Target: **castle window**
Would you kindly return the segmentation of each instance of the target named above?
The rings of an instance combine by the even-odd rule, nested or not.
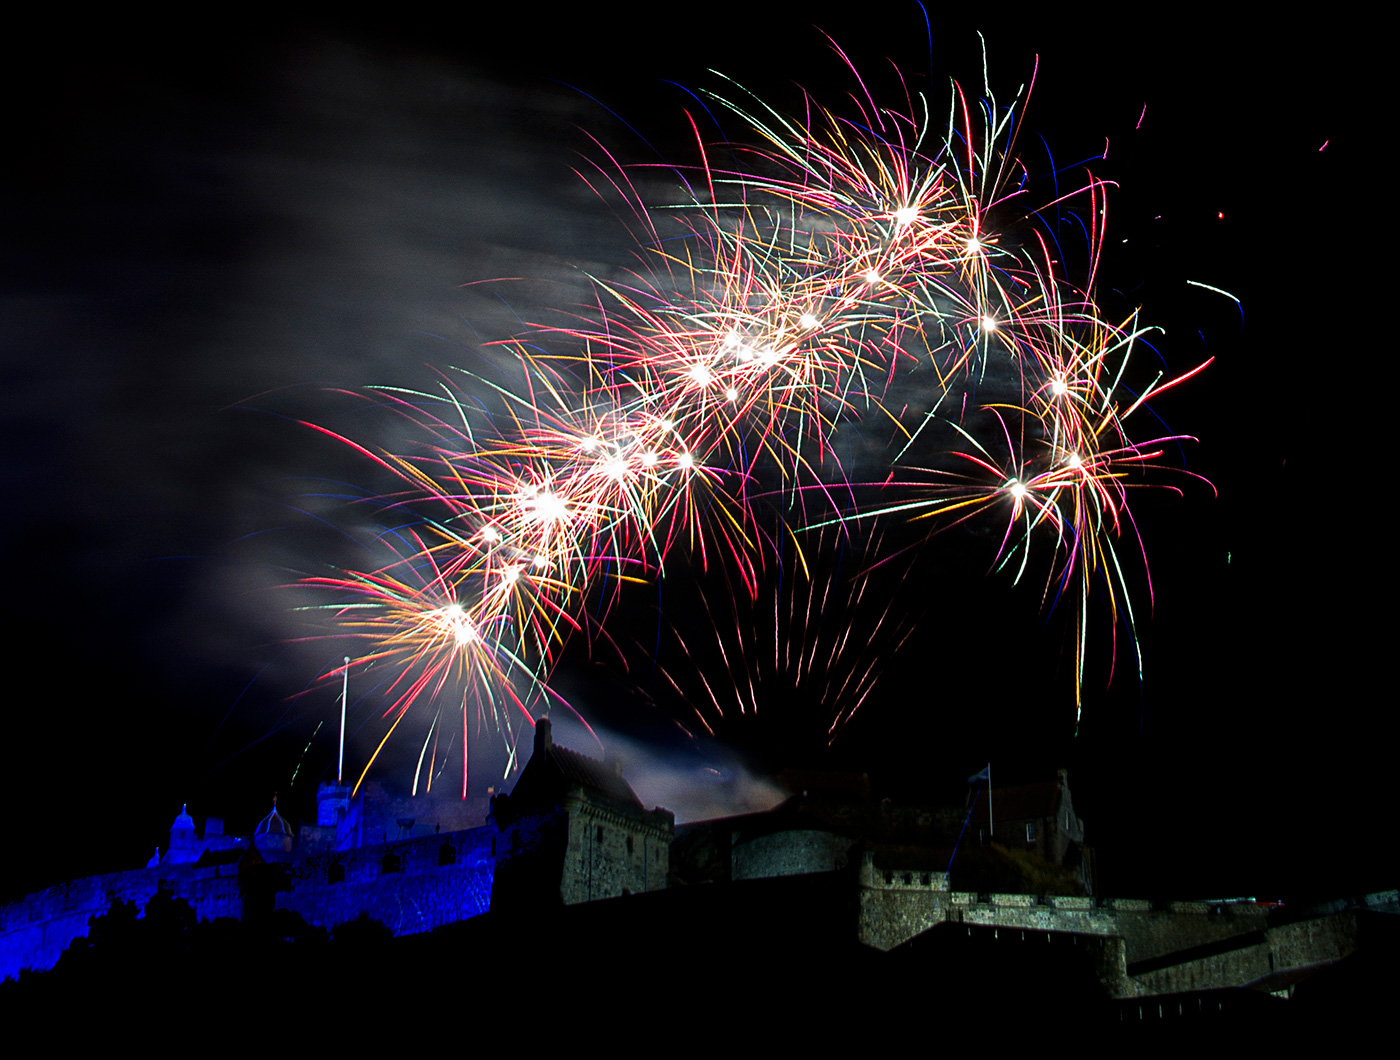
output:
[[[345,869],[343,865],[338,862],[332,862],[327,866],[326,873],[326,881],[328,885],[340,883],[344,882],[345,876]]]
[[[445,843],[439,848],[438,859],[438,866],[445,866],[454,864],[456,859],[456,851],[450,843]]]
[[[604,830],[601,825],[597,827],[596,834],[596,840],[598,844],[602,844],[604,839]]]
[[[402,860],[399,855],[392,853],[386,853],[381,860],[381,873],[385,875],[402,872]]]
[[[628,854],[631,855],[634,851],[634,841],[633,837],[629,835],[626,839],[626,849]]]
[[[1035,822],[1027,822],[1026,827],[1026,840],[1029,844],[1035,842],[1037,837],[1037,830]]]

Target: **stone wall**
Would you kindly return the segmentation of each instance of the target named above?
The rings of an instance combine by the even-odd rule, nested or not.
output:
[[[0,914],[0,979],[16,977],[21,970],[47,971],[75,939],[88,936],[90,919],[105,914],[114,902],[134,902],[141,911],[162,884],[176,896],[189,902],[201,920],[243,916],[243,901],[235,866],[203,868],[164,866],[82,878],[38,892],[4,907]]]
[[[1136,963],[1158,959],[1164,955],[1263,930],[1267,923],[1268,909],[1249,903],[1214,905],[1202,902],[1174,902],[1155,908],[1148,903],[1128,903],[1121,900],[1108,904],[1115,912],[1119,933],[1125,940],[1129,968]]]
[[[1251,982],[1286,967],[1300,967],[1355,948],[1337,929],[1312,920],[1269,931],[1266,939],[1267,909],[1251,904],[1173,903],[1161,906],[1142,900],[1105,900],[1084,896],[1040,896],[1025,894],[981,894],[945,891],[943,874],[878,869],[869,853],[863,857],[859,877],[860,900],[859,939],[880,950],[893,949],[941,923],[1051,934],[1084,936],[1100,955],[1099,976],[1110,996],[1127,997],[1166,991],[1208,989]]]
[[[859,908],[858,937],[861,942],[881,950],[890,950],[917,936],[945,919],[945,908],[948,896],[945,890],[946,879],[943,873],[887,871],[874,867],[872,853],[866,852],[862,859],[859,874]]]
[[[453,796],[428,795],[410,796],[390,796],[381,785],[370,782],[349,806],[345,816],[335,825],[333,845],[336,850],[346,850],[400,840],[423,838],[477,828],[485,823],[490,801],[482,795],[464,799]],[[329,839],[330,829],[304,829],[308,834],[323,834]]]
[[[290,874],[290,889],[276,895],[276,907],[295,912],[309,923],[330,929],[365,914],[388,927],[396,936],[423,932],[479,915],[489,909],[494,873],[492,846],[495,829],[484,828],[310,857],[293,865]]]
[[[854,841],[830,832],[814,830],[788,830],[740,840],[732,848],[732,878],[736,880],[767,878],[810,873],[835,871],[845,867],[848,853]]]
[[[582,795],[566,799],[564,809],[567,831],[560,883],[560,895],[566,905],[664,889],[667,883],[671,830],[661,819],[639,819]]]
[[[1139,996],[1209,990],[1268,982],[1273,976],[1284,982],[1288,974],[1341,960],[1356,950],[1356,915],[1350,912],[1287,924],[1160,958],[1156,966],[1132,974],[1133,988]]]
[[[310,923],[331,929],[364,913],[388,926],[396,935],[416,933],[478,915],[489,907],[494,870],[492,847],[495,830],[490,827],[306,858],[288,865],[290,890],[275,895],[275,906],[299,913]],[[189,903],[200,920],[244,917],[245,905],[237,864],[213,867],[167,866],[82,878],[26,897],[0,910],[0,979],[15,977],[22,970],[47,971],[74,940],[88,936],[90,919],[105,914],[114,902],[134,902],[141,911],[160,886]]]
[[[1266,978],[1272,971],[1268,942],[1248,942],[1225,950],[1131,976],[1135,993],[1140,996],[1201,991],[1248,984]]]

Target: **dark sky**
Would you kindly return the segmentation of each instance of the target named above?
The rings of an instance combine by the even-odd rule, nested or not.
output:
[[[1168,457],[1216,484],[1140,495],[1134,510],[1152,565],[1154,605],[1137,582],[1145,677],[1139,686],[1126,647],[1109,687],[1103,627],[1091,655],[1080,736],[1074,736],[1067,612],[1041,609],[1038,589],[986,574],[996,545],[971,533],[935,539],[912,554],[898,609],[915,631],[887,660],[882,685],[828,754],[816,754],[802,701],[727,731],[732,747],[685,740],[675,722],[691,720],[643,664],[625,678],[573,646],[554,683],[668,805],[702,805],[760,785],[763,770],[794,762],[869,771],[882,792],[961,800],[964,778],[989,758],[1005,781],[1041,779],[1066,765],[1108,887],[1119,893],[1329,893],[1384,885],[1374,847],[1395,723],[1380,685],[1382,619],[1390,589],[1357,531],[1356,491],[1335,451],[1369,452],[1368,417],[1337,393],[1354,352],[1339,352],[1324,229],[1356,151],[1341,130],[1340,33],[1185,18],[1145,30],[1130,12],[1104,20],[946,18],[932,32],[912,2],[871,23],[842,8],[793,22],[760,3],[739,23],[696,14],[677,28],[651,8],[548,22],[537,12],[388,28],[329,22],[168,39],[172,27],[129,22],[58,28],[32,45],[43,61],[8,93],[13,163],[5,176],[3,433],[12,681],[3,800],[25,823],[6,894],[79,874],[143,864],[182,804],[246,830],[279,790],[284,808],[303,816],[333,759],[334,690],[312,687],[343,647],[310,635],[296,579],[356,562],[371,509],[345,500],[385,488],[362,459],[295,422],[309,419],[369,444],[406,445],[405,429],[352,395],[373,384],[430,388],[448,368],[481,363],[480,345],[587,298],[581,270],[608,277],[631,263],[627,231],[572,171],[611,151],[621,162],[688,161],[687,88],[718,87],[717,68],[781,107],[797,105],[796,82],[839,111],[851,79],[811,22],[830,32],[877,90],[895,85],[887,56],[942,109],[950,75],[980,94],[982,28],[992,85],[1004,101],[1040,66],[1020,149],[1045,190],[1084,172],[1115,181],[1099,296],[1108,316],[1137,307],[1166,334],[1155,342],[1172,373],[1216,357],[1209,371],[1153,405],[1169,430],[1201,439]],[[622,597],[611,630],[620,644],[657,637],[657,590]],[[682,625],[696,605],[683,570],[660,587],[660,611]],[[374,774],[393,786],[410,782],[412,742]],[[366,723],[349,754],[362,763],[379,737]],[[473,788],[497,781],[484,748]],[[1187,280],[1231,290],[1240,309]]]

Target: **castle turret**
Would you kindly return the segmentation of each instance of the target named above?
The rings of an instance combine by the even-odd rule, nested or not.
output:
[[[317,794],[317,826],[335,828],[348,813],[351,799],[351,790],[349,786],[334,782],[325,782],[318,785]]]
[[[193,819],[188,813],[186,803],[171,826],[170,835],[170,843],[164,861],[170,864],[187,864],[197,860],[201,852],[195,836],[195,827]]]

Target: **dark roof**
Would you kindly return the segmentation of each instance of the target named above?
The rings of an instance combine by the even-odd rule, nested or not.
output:
[[[545,717],[537,721],[532,755],[507,801],[498,805],[512,807],[505,812],[513,814],[528,808],[541,809],[555,804],[575,787],[600,795],[618,806],[645,813],[640,801],[617,769],[579,753],[553,744],[549,719]]]
[[[215,851],[207,849],[203,851],[195,863],[195,867],[214,867],[239,863],[247,848],[239,846]]]
[[[640,801],[623,777],[604,763],[569,749],[551,745],[546,752],[548,760],[560,773],[568,783],[595,790],[612,799],[642,808]]]

